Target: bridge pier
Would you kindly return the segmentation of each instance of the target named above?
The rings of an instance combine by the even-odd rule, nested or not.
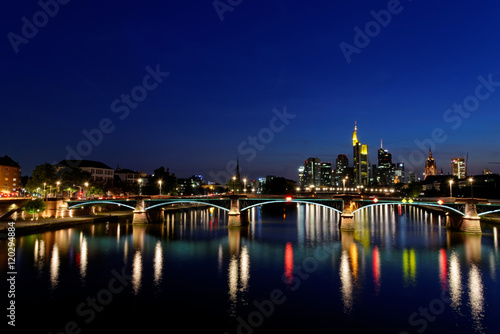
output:
[[[354,216],[353,212],[354,206],[355,205],[353,201],[351,196],[344,198],[343,212],[342,212],[339,226],[340,230],[347,231],[354,231]]]
[[[136,201],[136,207],[134,211],[133,212],[133,218],[132,223],[135,224],[146,224],[149,222],[145,208],[144,198],[137,198]]]
[[[235,227],[246,226],[248,223],[248,210],[244,211],[243,214],[240,210],[239,197],[238,195],[234,195],[230,196],[230,210],[228,214],[228,227]]]
[[[482,232],[480,224],[480,217],[478,216],[476,207],[477,201],[473,200],[468,200],[465,204],[465,215],[463,216],[448,214],[446,216],[446,227],[450,229],[462,232],[474,234],[481,234]]]
[[[481,234],[482,232],[480,224],[480,218],[477,213],[476,207],[477,201],[472,200],[466,202],[465,207],[465,215],[463,219],[460,231],[468,233]]]

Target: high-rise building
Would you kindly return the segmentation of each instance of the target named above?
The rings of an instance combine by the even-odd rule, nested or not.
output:
[[[323,162],[322,164],[321,162],[320,173],[321,173],[320,180],[320,185],[326,187],[330,187],[332,184],[332,166],[331,162]]]
[[[457,158],[452,158],[451,161],[451,165],[452,175],[455,176],[459,179],[464,179],[466,176],[466,170],[465,159],[464,157],[461,157]]]
[[[6,155],[0,158],[0,181],[2,182],[2,186],[0,188],[0,193],[5,193],[7,194],[14,193],[18,194],[20,190],[21,186],[21,170],[20,165],[11,158]]]
[[[321,163],[319,158],[314,158],[310,157],[312,158],[307,159],[304,164],[304,171],[305,185],[306,187],[313,186],[320,186],[321,184]]]
[[[349,160],[346,154],[338,154],[336,161],[333,184],[336,186],[338,186],[342,185],[342,179],[347,176],[347,170],[349,166]]]
[[[400,183],[405,183],[405,178],[404,163],[396,163],[395,168],[394,178],[394,182],[395,184]]]
[[[306,186],[305,169],[305,167],[304,166],[300,166],[298,170],[299,176],[299,185],[301,188],[305,188]]]
[[[412,171],[409,171],[408,179],[408,183],[412,183],[417,182],[417,178],[416,174]]]
[[[431,149],[429,147],[429,155],[426,162],[425,167],[425,171],[424,180],[427,176],[432,175],[437,175],[437,172],[436,163],[432,155]]]
[[[353,133],[353,165],[355,177],[354,185],[367,185],[368,183],[369,172],[368,151],[368,145],[363,145],[358,141],[357,136],[357,124],[355,121],[355,127]]]
[[[382,141],[381,142],[381,147],[378,151],[378,166],[376,174],[376,182],[380,185],[392,185],[394,182],[394,177],[395,171],[394,164],[392,164],[392,154],[388,152],[388,150],[383,148]]]

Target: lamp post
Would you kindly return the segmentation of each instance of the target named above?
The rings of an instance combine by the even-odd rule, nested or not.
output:
[[[473,177],[469,178],[469,180],[471,188],[471,198],[473,198],[473,178],[471,178]]]
[[[235,187],[235,184],[236,176],[233,176],[232,178],[233,182],[233,188],[232,186],[233,190],[232,188],[233,191],[233,195],[234,193],[235,188],[234,190]]]
[[[60,181],[58,181],[56,182],[57,186],[57,192],[58,194],[59,192]],[[56,193],[56,198],[57,196],[57,195]]]
[[[345,194],[345,185],[347,177],[343,178],[343,191]]]
[[[244,185],[244,190],[242,191],[246,192],[247,191],[246,186],[247,179],[245,178],[243,179]]]
[[[46,197],[46,184],[44,181],[44,197]]]
[[[159,194],[161,197],[162,193],[162,188],[161,190],[162,186],[162,180],[160,180],[158,181],[159,187]]]
[[[139,196],[143,195],[142,194],[142,179],[140,178],[138,179],[139,187]]]
[[[450,198],[452,198],[452,188],[453,180],[449,180],[450,190]]]
[[[90,183],[86,182],[84,184],[86,188],[86,194],[85,194],[88,199],[88,188],[89,184]]]

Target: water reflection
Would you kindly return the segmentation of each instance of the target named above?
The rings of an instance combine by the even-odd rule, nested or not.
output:
[[[375,289],[375,295],[378,295],[380,291],[380,284],[381,286],[380,279],[381,275],[380,268],[380,258],[379,251],[377,246],[374,246],[372,256],[373,276],[374,283]]]
[[[159,240],[156,244],[155,248],[154,259],[154,284],[158,286],[162,278],[163,262],[162,246],[160,241]]]
[[[483,306],[484,306],[483,286],[481,278],[480,272],[476,264],[472,263],[470,268],[468,280],[469,300],[471,310],[471,314],[475,329],[478,331],[482,331],[482,321],[484,314]]]
[[[88,260],[88,249],[87,240],[85,236],[84,237],[83,232],[81,232],[80,235],[80,274],[82,278],[85,278],[86,276]]]
[[[446,251],[444,248],[440,250],[439,261],[439,276],[441,287],[442,292],[446,292],[448,289],[448,273],[447,256]]]
[[[416,258],[415,251],[412,247],[412,249],[404,249],[403,252],[403,269],[404,285],[405,287],[410,286],[416,287]]]
[[[54,289],[57,287],[59,280],[60,257],[59,253],[59,249],[57,243],[55,243],[53,247],[52,252],[50,264],[50,280],[52,289]]]
[[[285,248],[285,257],[284,262],[285,266],[284,271],[285,269],[285,284],[290,285],[291,285],[293,277],[293,265],[294,267],[293,250],[292,244],[291,242],[287,242]]]
[[[142,274],[142,260],[141,251],[137,249],[134,257],[133,262],[132,268],[133,266],[132,275],[132,284],[134,293],[136,296],[139,292],[141,286]]]
[[[228,269],[228,290],[230,305],[230,314],[235,316],[237,312],[237,307],[239,303],[248,304],[247,297],[249,287],[250,271],[250,257],[247,245],[241,246],[241,237],[242,231],[247,232],[247,228],[230,228],[228,230],[230,259]]]
[[[36,239],[34,249],[34,264],[37,269],[38,269],[39,273],[41,273],[45,264],[45,241],[42,239]]]
[[[460,266],[457,254],[455,251],[452,251],[449,262],[450,263],[449,268],[449,280],[450,294],[452,302],[451,301],[451,306],[454,310],[458,312],[460,311],[462,290],[462,282]]]
[[[353,290],[356,283],[359,268],[357,247],[354,241],[354,232],[341,231],[341,247],[342,249],[339,270],[339,274],[341,282],[341,287],[340,287],[342,299],[344,306],[344,311],[347,315],[352,311],[353,305]]]

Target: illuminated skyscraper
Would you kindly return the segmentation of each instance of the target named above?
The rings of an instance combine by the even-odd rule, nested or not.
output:
[[[455,176],[459,179],[464,179],[466,176],[466,167],[465,160],[464,156],[459,158],[452,158],[451,161],[451,165],[452,175]]]
[[[431,150],[429,147],[429,155],[425,165],[425,171],[424,180],[427,176],[432,175],[437,175],[437,171],[436,164],[435,160],[433,159]]]
[[[355,121],[355,127],[353,133],[353,165],[355,177],[354,185],[367,185],[368,183],[369,170],[368,155],[368,145],[363,145],[358,141],[357,136],[357,125]]]

